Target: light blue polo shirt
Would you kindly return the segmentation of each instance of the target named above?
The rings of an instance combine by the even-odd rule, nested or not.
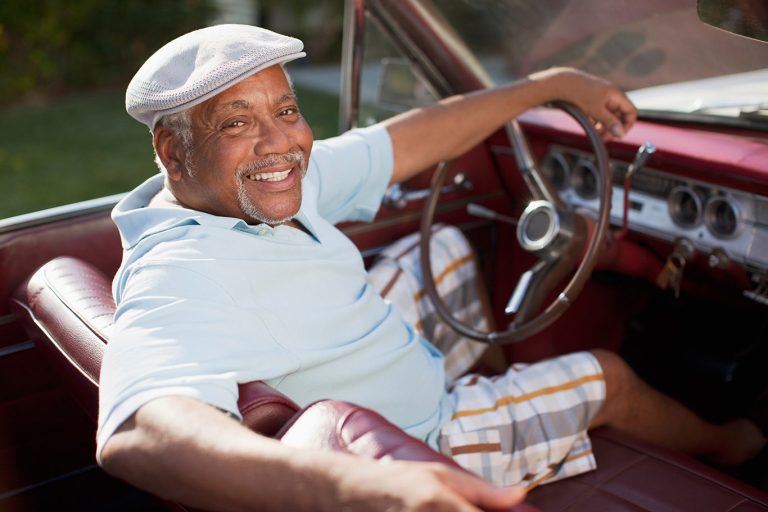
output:
[[[156,174],[128,195],[115,208],[112,215],[122,237],[125,257],[112,285],[117,306],[114,329],[104,357],[101,375],[98,452],[112,433],[143,404],[156,397],[171,395],[192,396],[239,416],[237,384],[261,379],[303,406],[325,397],[344,400],[374,409],[411,434],[433,443],[447,412],[442,355],[402,320],[401,316],[366,283],[366,271],[358,248],[334,226],[335,222],[373,219],[392,173],[392,144],[384,127],[374,126],[315,143],[303,185],[303,202],[297,218],[312,234],[286,226],[249,225],[240,219],[216,216],[178,207],[148,207],[150,200],[162,189],[164,176]]]

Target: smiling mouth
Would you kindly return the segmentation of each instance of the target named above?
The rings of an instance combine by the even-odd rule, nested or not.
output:
[[[293,169],[289,169],[285,171],[275,172],[264,172],[247,175],[246,178],[252,181],[258,181],[277,182],[285,180],[289,176]]]

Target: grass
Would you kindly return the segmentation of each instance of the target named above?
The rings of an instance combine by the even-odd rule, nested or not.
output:
[[[124,109],[123,90],[91,93],[64,99],[43,105],[6,107],[0,110],[0,188],[2,195],[0,202],[0,219],[11,216],[69,203],[127,191],[157,172],[153,159],[150,136],[146,128],[127,115]],[[316,140],[337,134],[338,118],[338,97],[296,86],[303,113],[313,128]]]

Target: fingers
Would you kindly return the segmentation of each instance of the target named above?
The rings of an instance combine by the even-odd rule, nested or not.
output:
[[[622,125],[625,132],[629,130],[635,122],[637,118],[637,109],[625,94],[617,91],[617,92],[609,97],[606,103],[606,108],[614,114]]]
[[[542,75],[549,79],[558,81],[553,84],[556,96],[581,108],[588,116],[594,120],[596,127],[605,140],[609,140],[622,137],[633,125],[637,118],[637,109],[623,92],[606,80],[581,71],[569,68],[552,69],[548,74]]]
[[[604,99],[604,104],[599,121],[602,128],[601,133],[608,139],[622,137],[633,125],[637,118],[637,110],[630,100],[623,93],[612,87]]]
[[[508,509],[522,502],[525,496],[525,490],[517,487],[498,487],[476,476],[464,471],[450,469],[446,472],[442,472],[438,476],[445,485],[458,495],[474,505],[483,509],[503,510]]]
[[[334,493],[335,510],[365,510],[394,512],[434,511],[457,512],[479,512],[483,510],[508,510],[521,503],[526,492],[518,488],[499,488],[466,471],[440,463],[361,459],[354,460],[346,459],[351,466],[343,468],[335,465],[334,470],[339,479],[338,491]]]

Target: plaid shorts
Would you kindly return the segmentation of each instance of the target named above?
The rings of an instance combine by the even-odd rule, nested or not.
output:
[[[490,378],[470,374],[455,382],[449,391],[454,413],[451,420],[442,427],[438,443],[442,452],[452,457],[464,467],[501,486],[518,485],[531,489],[543,483],[547,483],[595,469],[596,464],[586,430],[605,399],[605,383],[600,365],[590,352],[579,352],[529,365],[515,364],[505,374]]]
[[[399,309],[402,315],[446,355],[446,377],[454,415],[442,428],[438,442],[440,450],[468,469],[501,486],[520,485],[528,489],[594,469],[596,465],[586,430],[605,399],[605,384],[601,368],[592,354],[584,352],[564,356],[529,365],[515,364],[502,375],[489,378],[478,375],[465,375],[488,346],[460,336],[440,321],[423,289],[419,258],[419,234],[414,234],[400,240],[386,249],[369,273],[369,283]],[[473,251],[462,233],[456,227],[436,225],[431,240],[431,263],[438,292],[457,318],[478,330],[487,330],[492,323],[489,307],[480,283]]]
[[[380,254],[375,264],[368,272],[368,281],[381,295],[385,300],[394,304],[406,321],[441,350],[446,359],[446,378],[449,383],[467,372],[474,364],[486,349],[487,345],[459,335],[439,319],[430,300],[424,290],[420,265],[419,232],[401,239],[388,247]],[[434,226],[431,238],[430,253],[434,281],[439,294],[457,319],[479,331],[487,331],[491,323],[490,309],[484,293],[480,291],[476,260],[473,249],[459,229],[452,226],[439,224]]]

